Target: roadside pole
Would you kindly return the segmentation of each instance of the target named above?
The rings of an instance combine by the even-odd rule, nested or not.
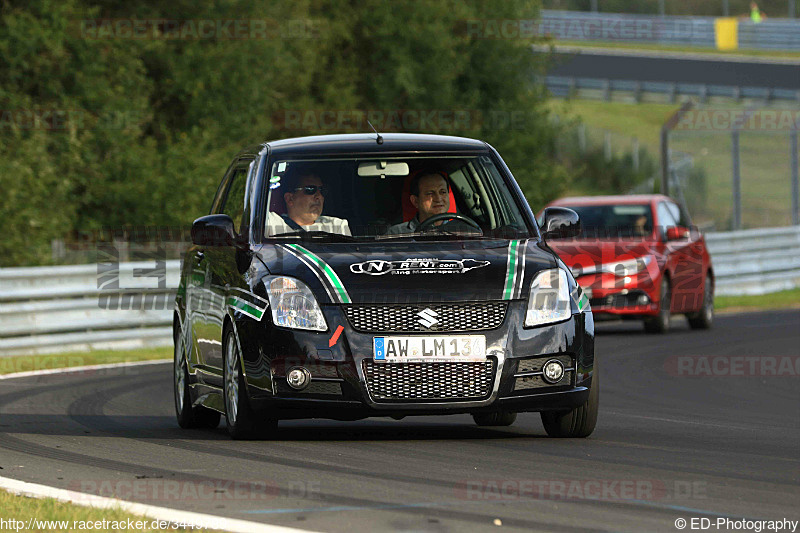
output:
[[[791,175],[791,193],[792,225],[800,225],[800,184],[798,181],[798,149],[800,149],[798,145],[798,126],[796,123],[790,133]]]
[[[732,189],[733,209],[732,230],[737,231],[741,229],[741,190],[740,167],[740,146],[739,148],[740,133],[737,126],[734,126],[731,136],[732,174]]]
[[[686,101],[679,110],[674,113],[662,126],[661,131],[661,194],[669,195],[670,160],[669,151],[669,132],[676,127],[680,120],[694,105],[692,101]]]

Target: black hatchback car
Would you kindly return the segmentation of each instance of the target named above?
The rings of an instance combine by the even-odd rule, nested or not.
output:
[[[216,426],[223,414],[232,438],[270,436],[280,419],[319,418],[354,420],[369,417],[468,413],[482,426],[511,425],[519,412],[539,411],[549,436],[587,437],[595,428],[599,396],[598,373],[594,352],[594,324],[588,301],[569,270],[544,241],[549,235],[570,236],[579,233],[579,217],[571,210],[554,207],[546,210],[541,231],[518,185],[496,150],[484,142],[465,138],[409,134],[356,134],[297,138],[266,143],[241,151],[224,175],[208,215],[197,219],[192,226],[192,245],[184,259],[174,318],[174,383],[177,418],[181,427]]]

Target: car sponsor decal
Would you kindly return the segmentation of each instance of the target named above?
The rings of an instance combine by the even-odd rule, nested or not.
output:
[[[572,291],[571,295],[578,308],[579,312],[584,312],[590,309],[589,299],[586,294],[582,287],[579,285]]]
[[[490,261],[476,260],[471,258],[458,260],[441,260],[437,258],[409,258],[402,260],[389,261],[381,260],[371,260],[350,265],[351,272],[358,274],[364,274],[376,276],[388,274],[398,275],[411,274],[462,274],[471,270],[484,267],[490,264]]]
[[[328,293],[330,298],[334,303],[349,304],[352,302],[341,280],[334,270],[323,260],[312,252],[301,246],[296,244],[288,244],[280,246],[288,251],[306,265],[320,280]]]
[[[520,298],[521,294],[524,277],[527,244],[528,240],[511,240],[509,246],[506,275],[502,298],[505,300]]]

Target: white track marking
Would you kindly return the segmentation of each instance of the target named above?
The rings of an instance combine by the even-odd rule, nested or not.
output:
[[[193,524],[199,527],[216,529],[233,532],[250,533],[307,533],[311,530],[306,530],[277,526],[255,522],[161,507],[63,489],[6,478],[0,476],[0,488],[15,494],[38,498],[51,498],[64,502],[100,509],[119,509],[130,513],[176,524]],[[13,373],[0,376],[0,380],[57,374],[92,371],[97,370],[171,363],[172,359],[106,364]]]

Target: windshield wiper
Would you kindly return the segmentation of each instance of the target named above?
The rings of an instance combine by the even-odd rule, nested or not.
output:
[[[351,242],[358,240],[354,237],[349,235],[316,230],[312,231],[296,231],[279,234],[268,237],[273,238],[285,239],[298,237],[302,240],[317,241],[328,241]]]
[[[434,237],[443,237],[441,236],[450,237],[455,236],[463,238],[479,239],[484,238],[484,235],[474,232],[461,232],[436,230],[438,231],[431,231],[384,235],[380,235],[375,237],[376,240],[390,240],[404,238],[412,238],[421,237],[425,238]]]

